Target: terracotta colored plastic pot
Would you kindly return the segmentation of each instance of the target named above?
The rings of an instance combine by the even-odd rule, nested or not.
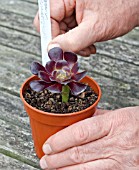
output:
[[[29,82],[38,78],[35,76],[31,76],[33,77],[28,78],[23,84],[20,91],[20,96],[24,105],[26,112],[27,112],[30,119],[30,123],[32,131],[32,135],[37,156],[40,158],[44,155],[43,150],[42,152],[42,147],[44,143],[51,135],[68,126],[76,122],[87,118],[92,116],[94,113],[96,109],[96,107],[100,99],[101,95],[101,90],[98,84],[91,78],[87,76],[83,79],[82,78],[82,82],[86,83],[94,90],[97,95],[98,93],[98,98],[96,102],[92,105],[86,109],[78,112],[73,113],[61,114],[57,114],[45,112],[39,110],[33,107],[26,102],[23,96],[25,89],[29,86]]]

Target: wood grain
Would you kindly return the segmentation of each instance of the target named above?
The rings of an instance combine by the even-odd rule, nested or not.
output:
[[[36,170],[39,168],[35,168],[31,166],[26,164],[23,162],[19,161],[16,159],[14,159],[8,156],[1,154],[0,155],[0,166],[1,170],[10,170],[8,169],[17,170]]]

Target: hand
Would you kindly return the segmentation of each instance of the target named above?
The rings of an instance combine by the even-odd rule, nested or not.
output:
[[[50,43],[51,46],[48,47],[48,50],[55,46],[60,46],[65,51],[72,51],[80,54],[81,55],[87,56],[91,54],[96,52],[94,44],[96,42],[104,41],[112,39],[125,34],[131,30],[139,24],[139,0],[133,0],[135,1],[127,0],[71,0],[50,0],[52,25],[52,31],[53,39]],[[34,22],[34,24],[39,32],[39,18],[37,13]]]
[[[46,154],[40,161],[40,164],[43,169],[71,170],[81,170],[85,169],[90,170],[139,170],[139,106],[136,107],[132,107],[120,109],[114,111],[110,111],[102,115],[102,112],[100,115],[81,121],[66,128],[52,136],[47,140],[43,147],[43,149]]]

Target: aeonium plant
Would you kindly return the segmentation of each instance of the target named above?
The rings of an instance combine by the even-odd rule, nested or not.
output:
[[[31,82],[30,81],[30,85],[31,89],[37,92],[39,92],[45,89],[49,90],[52,93],[61,93],[62,97],[62,102],[68,102],[70,90],[72,94],[76,96],[83,92],[86,88],[87,86],[79,81],[86,76],[86,71],[80,72],[81,73],[78,72],[79,68],[79,66],[77,60],[77,56],[75,53],[69,52],[62,52],[64,51],[60,48],[58,47],[52,48],[48,53],[48,55],[50,59],[51,60],[46,63],[45,67],[41,65],[41,64],[37,62],[33,62],[31,65],[31,70],[32,74],[37,75],[39,78],[39,80],[35,80]]]

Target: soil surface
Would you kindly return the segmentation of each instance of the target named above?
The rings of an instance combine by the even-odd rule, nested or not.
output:
[[[54,94],[50,93],[46,88],[45,90],[40,92],[36,92],[29,88],[25,91],[24,97],[27,103],[34,107],[38,109],[46,112],[63,114],[66,113],[71,113],[83,110],[89,107],[90,106],[97,100],[98,96],[88,85],[86,89],[84,92],[77,96],[70,94],[69,99],[70,100],[66,103],[62,103],[61,95],[59,94]]]

